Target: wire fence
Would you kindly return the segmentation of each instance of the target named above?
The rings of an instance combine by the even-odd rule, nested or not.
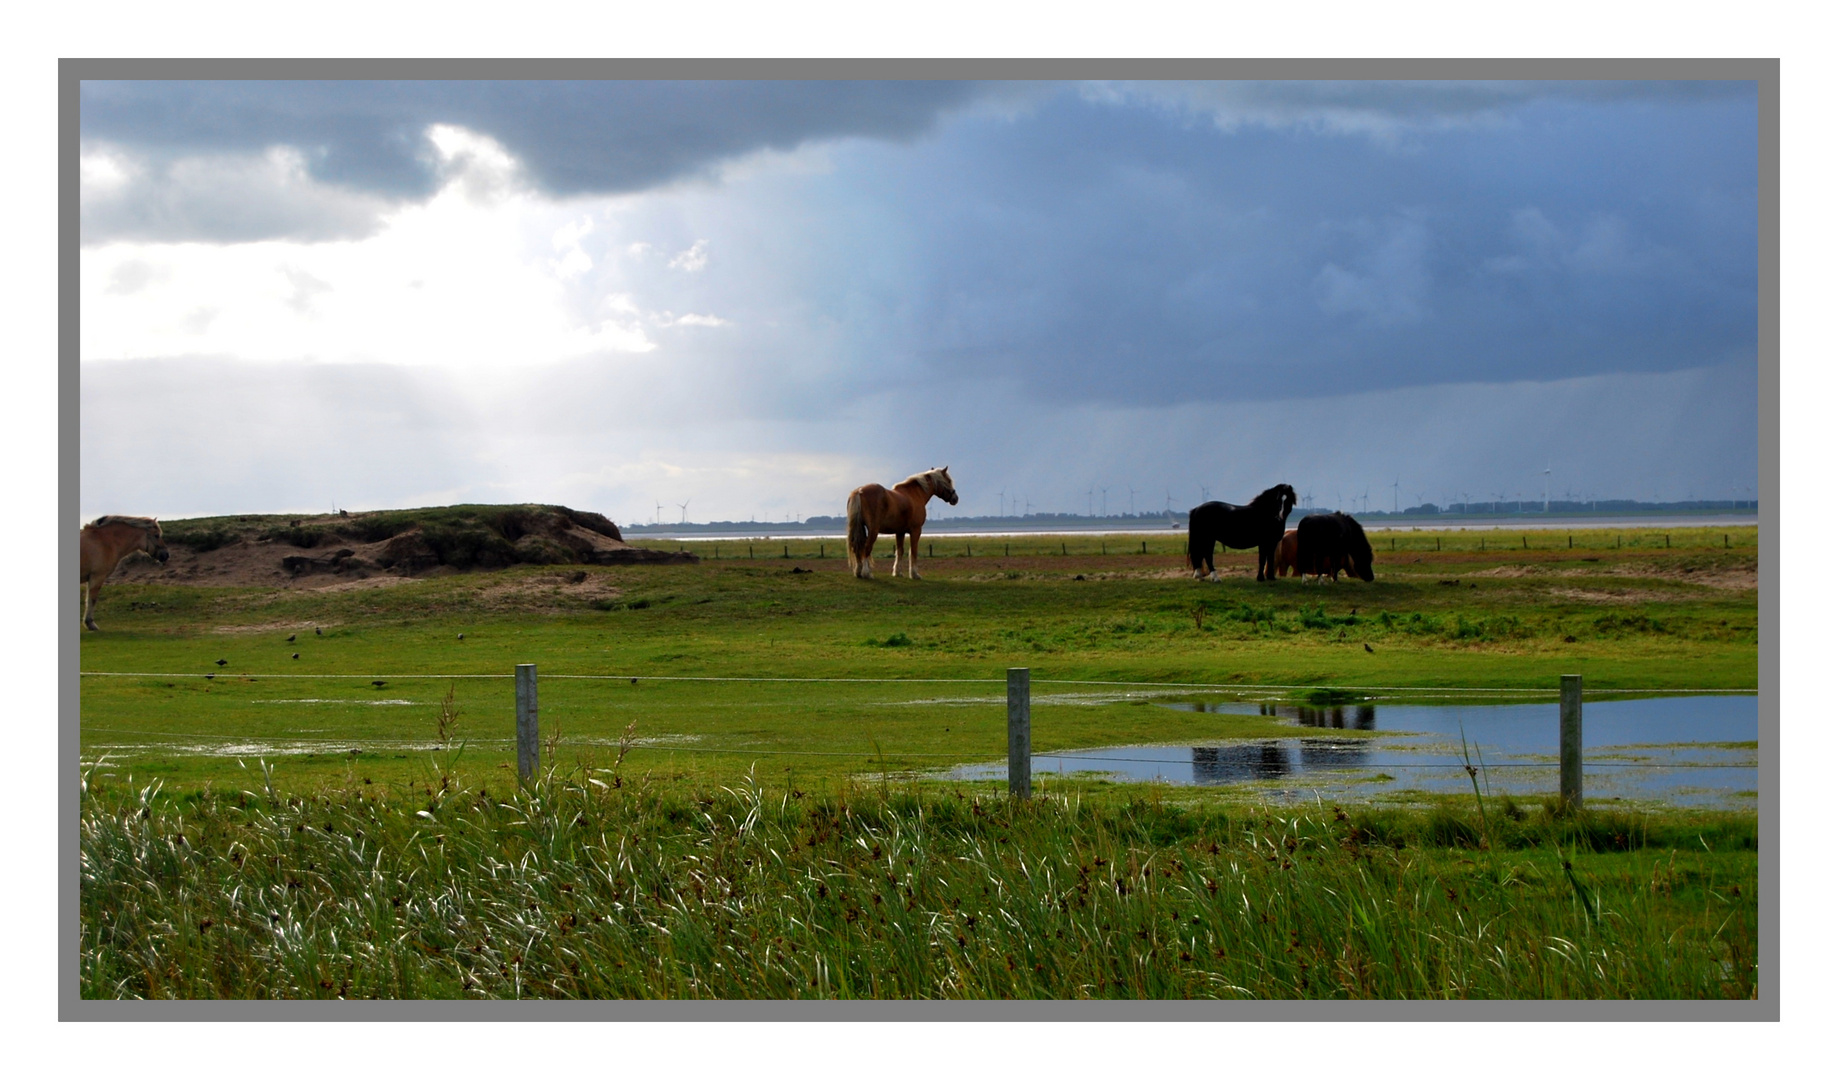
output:
[[[1047,767],[1042,772],[1066,772],[1066,766],[1156,766],[1155,775],[1130,779],[1165,779],[1161,770],[1183,764],[1173,758],[1081,750],[1032,752],[1025,700],[1021,707],[1021,739],[1016,750],[1016,682],[996,678],[703,676],[614,673],[562,673],[542,676],[549,680],[674,683],[916,685],[1001,685],[1006,681],[1010,690],[1010,789],[1026,793],[1033,761]],[[1039,685],[1141,690],[1170,694],[1200,691],[1247,694],[1308,692],[1405,694],[1430,697],[1497,696],[1508,702],[1556,697],[1561,690],[1533,687],[1369,686],[1043,678]],[[570,746],[604,745],[672,754],[844,759],[874,763],[928,761],[959,763],[958,771],[975,773],[1000,767],[967,762],[965,753],[874,749],[830,750],[692,745],[670,741],[572,736],[565,741]],[[351,738],[285,736],[258,741],[242,734],[194,733],[85,725],[84,736],[136,736],[160,739],[166,748],[180,740],[214,740],[225,755],[243,749],[294,752],[307,747],[358,754],[368,750],[439,750],[442,744],[421,740],[369,740],[364,747],[353,747]],[[274,680],[328,680],[382,684],[390,681],[515,680],[515,673],[411,673],[377,674],[80,671],[83,678]],[[1385,760],[1304,760],[1302,772],[1342,774],[1378,770],[1461,772],[1468,766],[1451,755],[1436,761],[1432,747],[1410,747],[1402,753],[1420,753],[1431,760],[1398,760],[1399,750],[1386,751]],[[1604,770],[1756,770],[1755,762],[1581,759],[1576,766],[1599,774]],[[1750,688],[1590,688],[1594,696],[1758,695]],[[1280,779],[1289,776],[1291,764],[1248,761],[1223,763],[1234,773],[1228,780]],[[517,745],[521,773],[526,750],[535,761],[533,721],[527,733],[520,724],[516,737],[467,738],[468,745]],[[1508,759],[1483,763],[1483,770],[1557,770],[1560,761]],[[1225,747],[1192,746],[1196,784],[1202,766],[1216,770],[1222,763],[1201,761],[1201,751]],[[1335,737],[1319,728],[1285,737],[1314,741]],[[1270,743],[1271,735],[1231,739],[1227,745]],[[1032,692],[1025,678],[1020,692],[1024,700]],[[519,713],[523,708],[523,685],[519,684]],[[533,680],[528,706],[534,715]]]
[[[1314,684],[1229,683],[1035,678],[1033,684],[1139,688],[1219,692],[1316,691],[1342,693],[1416,693],[1440,695],[1505,694],[1557,696],[1556,688]],[[1004,678],[702,676],[617,673],[544,673],[543,680],[745,683],[922,685],[927,684],[1004,685]],[[362,674],[214,672],[145,672],[79,671],[83,678],[205,678],[371,681],[456,680],[512,680],[513,673],[428,673]],[[1758,688],[1682,687],[1596,687],[1583,690],[1587,695],[1757,695]]]

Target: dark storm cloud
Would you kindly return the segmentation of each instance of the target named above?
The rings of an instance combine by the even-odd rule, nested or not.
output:
[[[369,198],[412,199],[428,195],[441,180],[424,133],[433,124],[452,124],[488,135],[510,150],[536,186],[554,195],[634,192],[706,170],[720,161],[761,149],[791,149],[807,141],[852,136],[905,140],[928,129],[940,113],[977,95],[977,83],[923,81],[875,82],[85,82],[80,90],[83,139],[124,149],[146,160],[157,174],[187,159],[255,160],[274,147],[291,147],[311,179],[346,190],[344,204]],[[187,177],[167,174],[150,199],[201,205],[191,221],[183,213],[97,215],[86,233],[170,239],[186,237],[240,239],[270,236],[362,235],[374,219],[361,205],[259,213],[237,200],[186,200]],[[242,173],[262,173],[259,165],[244,165]],[[261,176],[233,177],[245,185]]]
[[[1381,141],[1257,127],[1225,131],[1092,98],[1061,97],[1021,122],[963,120],[938,150],[915,162],[878,152],[850,182],[885,199],[908,223],[910,295],[861,335],[864,353],[897,341],[928,378],[1007,378],[1056,399],[1142,402],[1297,397],[1441,383],[1556,379],[1612,371],[1671,371],[1753,357],[1756,345],[1756,99],[1721,93],[1534,100],[1513,111],[1510,123],[1438,131],[1404,150]]]

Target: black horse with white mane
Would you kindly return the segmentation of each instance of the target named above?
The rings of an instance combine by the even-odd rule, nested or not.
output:
[[[1279,484],[1260,493],[1248,505],[1240,506],[1214,501],[1204,503],[1190,511],[1188,557],[1196,578],[1218,577],[1213,560],[1215,545],[1241,549],[1254,547],[1258,549],[1257,581],[1276,580],[1275,551],[1284,534],[1287,517],[1298,501],[1294,489],[1289,484]]]

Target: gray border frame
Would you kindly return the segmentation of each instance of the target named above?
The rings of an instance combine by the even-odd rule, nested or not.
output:
[[[1003,81],[1096,79],[1743,80],[1758,85],[1758,495],[1760,503],[1758,618],[1760,890],[1758,999],[1751,1001],[1259,1002],[1109,1001],[877,1002],[688,1001],[514,1002],[91,1002],[80,998],[79,846],[80,626],[59,618],[58,657],[58,1017],[64,1021],[382,1020],[885,1021],[889,1020],[1124,1021],[1412,1021],[1440,1020],[1780,1021],[1780,798],[1780,62],[1778,58],[1581,59],[755,59],[751,60],[657,59],[63,59],[58,63],[59,519],[68,524],[80,515],[79,84],[83,79],[954,79]],[[73,544],[62,548],[58,571],[67,582],[78,555]]]

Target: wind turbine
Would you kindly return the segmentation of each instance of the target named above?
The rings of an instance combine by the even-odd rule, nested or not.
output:
[[[661,524],[661,510],[663,505],[661,501],[656,503],[656,507],[654,517],[654,523]]]
[[[684,503],[678,504],[682,513],[682,517],[679,524],[686,523],[686,509],[690,502],[686,500]]]
[[[1394,481],[1393,485],[1394,491],[1394,514],[1399,512],[1398,498],[1399,492],[1399,483],[1402,476],[1394,475]]]
[[[1134,517],[1134,496],[1135,490],[1132,485],[1129,488],[1129,512],[1131,517]]]
[[[1095,486],[1088,486],[1088,490],[1087,494],[1088,500],[1088,517],[1093,516],[1093,495],[1095,490]]]
[[[1100,507],[1102,516],[1108,517],[1108,487],[1100,487],[1101,499]]]
[[[999,516],[1005,516],[1006,511],[1005,494],[1005,490],[998,493],[999,503]]]
[[[1549,461],[1547,461],[1547,466],[1543,473],[1545,478],[1544,489],[1544,512],[1548,514],[1549,510],[1549,480],[1551,473]]]

